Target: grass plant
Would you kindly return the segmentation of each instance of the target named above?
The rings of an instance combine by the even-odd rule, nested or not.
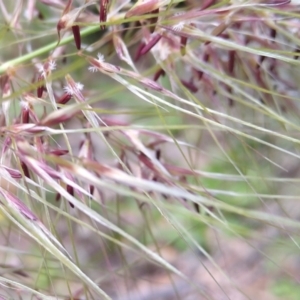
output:
[[[300,15],[298,3],[281,0],[260,1],[170,0],[103,0],[97,1],[18,0],[0,2],[0,91],[1,95],[0,128],[1,137],[0,188],[0,299],[127,299],[298,299],[299,269],[299,174],[300,164],[299,143],[299,91]]]

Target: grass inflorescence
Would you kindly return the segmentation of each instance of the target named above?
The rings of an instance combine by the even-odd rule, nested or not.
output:
[[[299,187],[299,75],[299,10],[296,2],[278,1],[112,0],[88,1],[1,1],[0,110],[1,156],[0,202],[1,222],[0,298],[9,299],[250,299],[297,299],[298,267]]]

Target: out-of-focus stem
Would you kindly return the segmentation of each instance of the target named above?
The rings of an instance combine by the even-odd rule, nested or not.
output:
[[[67,44],[72,41],[74,40],[73,35],[63,38],[59,43],[56,41],[38,49],[32,52],[26,54],[20,57],[15,58],[4,63],[0,66],[0,75],[1,75],[7,71],[8,69],[31,60],[32,59],[39,56],[49,52],[59,46]],[[86,36],[99,30],[99,26],[95,25],[82,30],[81,32],[81,36]]]
[[[32,52],[26,54],[22,56],[8,61],[0,65],[0,75],[4,74],[7,70],[25,62],[29,61],[34,58],[49,52],[59,46],[65,45],[74,40],[73,35],[63,38],[59,43],[56,41],[38,49]],[[120,13],[115,16],[108,22],[110,25],[114,25],[128,23],[144,19],[150,19],[158,15],[156,14],[148,14],[144,16],[137,16],[126,19],[124,19],[126,13]],[[80,32],[80,36],[83,37],[98,31],[99,29],[99,24],[97,24],[84,29]]]

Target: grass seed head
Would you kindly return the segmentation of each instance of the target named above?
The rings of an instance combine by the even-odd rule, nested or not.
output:
[[[81,42],[80,27],[78,25],[74,25],[70,28],[72,28],[72,31],[75,43],[77,49],[80,50],[81,48]]]
[[[110,0],[100,0],[100,6],[99,19],[100,23],[103,23],[107,21],[107,17],[108,11]],[[101,30],[104,30],[106,27],[105,23],[100,25]]]

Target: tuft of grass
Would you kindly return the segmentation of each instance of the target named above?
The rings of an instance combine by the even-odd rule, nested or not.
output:
[[[253,297],[265,299],[296,298],[298,280],[299,182],[299,63],[300,41],[297,35],[299,14],[297,5],[287,1],[258,2],[173,0],[28,1],[0,2],[0,90],[1,96],[0,119],[1,148],[0,165],[0,214],[1,298],[16,299],[246,299]]]

